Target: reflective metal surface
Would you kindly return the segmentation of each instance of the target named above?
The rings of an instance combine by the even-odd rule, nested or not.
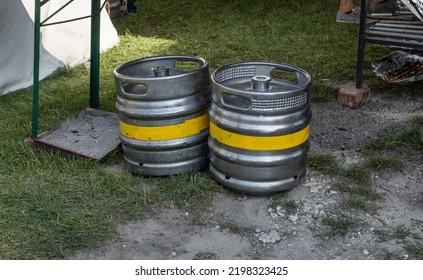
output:
[[[207,111],[210,101],[208,64],[203,58],[192,56],[158,56],[131,61],[116,68],[114,73],[117,96],[116,107],[119,113],[121,137],[126,167],[131,171],[138,174],[154,176],[170,175],[207,167],[208,161],[207,155],[208,151],[207,142],[209,121]]]
[[[210,136],[208,142],[210,150],[210,162],[209,169],[214,179],[223,185],[240,192],[252,194],[267,194],[293,188],[301,183],[306,173],[307,154],[309,149],[309,125],[311,118],[311,113],[309,104],[311,79],[308,73],[296,67],[288,65],[263,62],[245,62],[227,65],[216,69],[212,75],[212,102],[209,110],[210,122]]]

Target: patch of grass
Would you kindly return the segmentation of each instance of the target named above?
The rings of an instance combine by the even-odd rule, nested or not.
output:
[[[422,231],[423,233],[423,220],[418,220],[412,219],[413,225],[420,229],[420,231]]]
[[[283,200],[279,205],[289,214],[295,213],[297,210],[299,206],[297,202],[295,200],[289,199],[287,200]]]
[[[386,229],[376,229],[374,231],[380,242],[384,242],[392,239],[392,235],[390,231]]]
[[[371,140],[364,145],[364,149],[366,153],[371,155],[385,151],[405,152],[414,153],[423,153],[423,128],[422,121],[423,117],[419,116],[415,116],[410,119],[409,124],[405,124],[405,128],[399,131],[386,135],[386,136],[374,139]]]
[[[339,89],[335,89],[331,87],[323,85],[322,83],[317,81],[313,85],[312,89],[313,94],[311,96],[311,101],[314,102],[325,102],[330,101],[335,99],[339,91]]]
[[[347,234],[350,230],[358,227],[362,225],[363,225],[363,221],[359,219],[352,217],[348,215],[341,215],[339,216],[326,216],[322,219],[322,223],[327,226],[329,227],[330,231],[333,235],[339,235],[343,236]]]
[[[414,116],[410,118],[410,121],[412,125],[418,127],[418,126],[423,127],[423,116],[419,116],[421,115],[417,116]]]
[[[358,195],[369,200],[376,200],[381,198],[381,194],[376,191],[371,185],[353,185],[343,182],[338,182],[334,184],[334,188],[335,188],[343,192],[350,193],[348,194],[354,195]]]
[[[192,259],[195,260],[217,260],[219,259],[216,253],[210,252],[202,251],[195,254]]]
[[[395,228],[392,235],[392,238],[400,240],[404,240],[408,237],[412,235],[412,231],[404,226],[399,226]]]
[[[371,180],[370,175],[368,168],[364,165],[358,164],[356,164],[351,166],[344,170],[344,174],[343,175],[345,178],[358,184],[364,184],[366,185],[371,184]]]
[[[212,219],[211,219],[200,214],[195,214],[192,219],[192,223],[195,225],[200,226],[213,225],[211,224],[217,225],[217,222]]]
[[[343,207],[349,209],[357,209],[362,210],[366,212],[374,212],[376,209],[376,207],[372,204],[362,198],[354,196],[351,196],[344,199],[343,198],[342,205]]]
[[[400,244],[401,244],[403,248],[409,256],[408,259],[423,259],[423,243],[421,242],[422,238],[419,234],[415,234],[411,229],[402,225],[394,228],[386,229],[382,229],[374,230],[378,238],[379,242],[385,242],[391,240],[396,240]],[[402,259],[402,257],[397,254],[391,253],[388,255],[389,259]],[[387,258],[387,256],[383,256],[383,258]]]
[[[394,228],[390,230],[386,229],[381,229],[375,230],[375,232],[381,242],[395,239],[400,241],[403,242],[409,237],[414,237],[414,236],[411,230],[402,225]]]
[[[380,256],[379,255],[380,259],[385,260],[399,260],[404,258],[398,253],[386,251]]]
[[[286,195],[281,195],[278,197],[272,202],[271,207],[274,208],[280,207],[288,214],[292,214],[296,212],[299,206],[299,205],[295,200],[286,198]]]
[[[419,242],[415,243],[409,243],[405,244],[404,248],[410,256],[410,259],[423,260],[423,243]]]
[[[377,171],[389,169],[397,169],[401,167],[402,165],[401,161],[396,157],[391,156],[379,155],[372,155],[368,157],[367,156],[365,166],[371,169],[372,170]]]
[[[307,162],[309,167],[314,170],[327,174],[331,175],[336,174],[340,171],[340,168],[337,163],[335,157],[329,154],[309,154]]]
[[[192,219],[192,223],[195,225],[200,226],[216,226],[221,228],[222,229],[226,229],[230,231],[230,232],[234,234],[238,234],[242,233],[246,230],[239,225],[233,222],[221,222],[217,220],[209,218],[206,217],[200,214],[199,215],[195,215]]]
[[[222,188],[214,181],[210,177],[208,173],[198,172],[190,172],[159,179],[159,188],[152,189],[149,195],[155,200],[161,201],[163,200],[175,205],[186,208],[191,208],[204,207],[211,203],[213,199],[212,193],[222,192]]]

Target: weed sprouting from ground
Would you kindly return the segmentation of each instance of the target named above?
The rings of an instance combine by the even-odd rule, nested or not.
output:
[[[388,151],[392,151],[396,153],[423,153],[423,125],[422,116],[414,116],[409,120],[409,124],[406,124],[403,129],[384,136],[370,141],[365,144],[364,147],[365,152],[370,155],[374,155],[375,153],[379,153]]]
[[[362,210],[366,212],[374,212],[376,209],[375,205],[367,201],[360,197],[355,196],[351,196],[346,198],[342,201],[342,205],[344,208],[353,209],[358,209]]]
[[[288,214],[292,214],[296,212],[299,206],[299,203],[296,201],[295,200],[286,198],[286,197],[283,192],[282,194],[277,194],[271,205],[271,207],[276,209],[277,208],[279,207]]]
[[[401,244],[405,253],[407,259],[415,259],[419,260],[423,259],[423,246],[421,233],[415,233],[414,230],[403,225],[402,225],[391,228],[384,228],[375,230],[379,242],[386,242],[394,239],[397,244]],[[404,258],[404,253],[402,255],[390,252],[388,252],[381,257],[384,259],[399,259]],[[413,225],[414,228],[417,225]]]
[[[400,160],[396,157],[383,155],[373,155],[367,157],[365,166],[371,170],[375,171],[379,171],[389,169],[396,169],[401,168],[402,164]]]
[[[361,220],[348,215],[341,215],[339,216],[326,216],[322,219],[322,223],[327,226],[329,227],[331,233],[335,235],[346,235],[350,230],[358,227],[364,224],[362,223],[365,223]]]
[[[333,155],[327,154],[309,154],[307,162],[309,167],[314,170],[327,174],[331,175],[334,174],[338,174],[340,170],[340,168],[337,163],[336,160]]]
[[[368,169],[365,165],[360,164],[356,164],[351,166],[344,170],[344,176],[346,179],[358,184],[364,184],[366,185],[371,184],[371,180],[370,173]]]
[[[215,253],[211,252],[202,251],[195,254],[192,259],[195,260],[217,260],[218,258],[218,257]]]
[[[347,193],[353,195],[357,195],[362,197],[368,200],[376,200],[381,198],[381,194],[377,192],[373,186],[371,185],[359,185],[351,184],[344,182],[338,182],[334,184],[334,188],[335,188],[345,193]]]

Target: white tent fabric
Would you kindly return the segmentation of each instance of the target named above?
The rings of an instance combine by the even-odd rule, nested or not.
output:
[[[0,0],[0,96],[21,88],[27,87],[32,85],[34,45],[34,16],[35,0]],[[90,45],[91,37],[90,32],[91,18],[55,25],[41,27],[40,75],[40,79],[45,78],[58,68],[64,66],[74,66],[89,60],[90,56]],[[91,1],[85,0],[75,0],[47,22],[49,23],[56,22],[91,15]],[[119,37],[105,9],[101,12],[100,50],[104,51],[111,48],[119,43]],[[41,7],[41,22],[69,1],[67,0],[52,0]]]

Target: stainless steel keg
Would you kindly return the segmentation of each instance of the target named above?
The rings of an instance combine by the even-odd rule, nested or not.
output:
[[[206,168],[208,163],[208,151],[207,140],[209,133],[209,118],[207,112],[210,100],[208,63],[203,58],[192,56],[157,56],[130,61],[116,68],[114,73],[117,96],[116,108],[119,114],[120,126],[120,134],[126,167],[132,172],[143,175],[156,176],[168,175]]]
[[[293,66],[282,64],[263,62],[243,62],[226,65],[215,70],[212,75],[212,102],[209,110],[210,122],[210,136],[208,142],[210,153],[210,162],[209,169],[214,179],[223,185],[240,192],[251,194],[268,194],[293,188],[301,183],[306,173],[306,165],[309,146],[309,126],[311,118],[311,112],[309,103],[311,80],[310,75],[303,70]]]

